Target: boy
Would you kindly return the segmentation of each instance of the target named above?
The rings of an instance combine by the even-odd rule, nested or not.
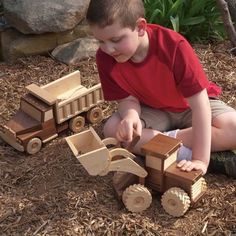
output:
[[[139,155],[141,146],[154,136],[161,132],[165,134],[182,140],[184,145],[180,149],[178,156],[178,167],[185,172],[194,169],[200,169],[205,174],[209,164],[211,151],[231,150],[236,148],[236,111],[217,99],[221,91],[219,87],[208,81],[195,53],[187,41],[179,34],[169,29],[156,25],[147,24],[142,0],[91,0],[88,9],[86,18],[95,37],[100,43],[100,47],[96,55],[98,70],[104,94],[105,100],[116,100],[118,104],[118,111],[111,116],[104,127],[104,136],[115,137],[125,144],[131,141],[134,128],[141,138],[133,151]]]

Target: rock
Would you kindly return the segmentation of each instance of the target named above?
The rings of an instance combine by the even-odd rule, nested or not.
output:
[[[98,43],[96,39],[90,38],[86,37],[88,38],[83,38],[75,40],[74,41],[60,46],[53,50],[52,53],[53,57],[62,62],[68,65],[72,65],[77,64],[80,60],[91,57],[94,57],[98,48]]]
[[[50,52],[59,45],[67,43],[72,41],[80,37],[85,37],[89,35],[88,27],[84,25],[78,25],[72,30],[64,32],[58,33],[48,33],[37,35],[25,35],[14,29],[13,28],[5,30],[1,33],[1,57],[4,61],[8,61],[13,60],[19,57],[32,55],[43,54]]]
[[[85,12],[89,4],[89,0],[39,0],[3,0],[4,15],[10,25],[15,28],[22,33],[27,34],[40,34],[48,32],[61,32],[69,30],[73,28],[82,21],[85,17]]]
[[[229,9],[232,20],[233,21],[236,23],[236,1],[234,0],[227,0],[227,2]],[[236,25],[235,28],[236,30]]]

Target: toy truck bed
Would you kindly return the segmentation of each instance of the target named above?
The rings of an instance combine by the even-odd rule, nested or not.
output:
[[[59,124],[85,111],[87,111],[92,107],[98,104],[103,101],[103,95],[101,89],[101,84],[98,84],[90,88],[87,88],[81,85],[80,71],[75,71],[75,72],[63,77],[44,86],[39,87],[35,84],[26,87],[28,91],[32,94],[45,102],[50,105],[55,105],[56,122]]]

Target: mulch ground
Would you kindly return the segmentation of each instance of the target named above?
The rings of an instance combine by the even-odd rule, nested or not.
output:
[[[66,131],[57,138],[44,146],[40,152],[32,156],[18,152],[0,140],[0,236],[17,236],[48,235],[52,236],[77,235],[156,235],[180,236],[185,235],[223,235],[228,236],[236,235],[236,181],[223,175],[206,174],[208,189],[205,197],[186,213],[183,217],[175,218],[170,216],[165,213],[160,203],[160,194],[154,194],[151,207],[142,213],[130,213],[116,200],[111,181],[112,175],[94,177],[89,175],[72,154],[64,139],[70,132]],[[18,109],[20,96],[25,93],[25,86],[31,83],[42,85],[59,78],[77,69],[81,70],[82,80],[85,85],[99,81],[94,59],[85,60],[75,66],[68,66],[55,61],[49,57],[39,56],[19,59],[12,64],[0,63],[0,124],[4,124]],[[222,99],[236,109],[236,58],[229,54],[229,43],[214,45],[194,45],[206,72],[211,80],[215,82],[223,88]],[[115,104],[109,103],[102,104],[107,118],[115,108]],[[101,136],[102,123],[94,127]]]

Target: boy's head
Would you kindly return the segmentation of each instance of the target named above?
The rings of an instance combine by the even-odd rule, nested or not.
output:
[[[132,29],[132,30],[136,27],[136,23],[138,19],[144,17],[145,13],[143,2],[142,0],[91,0],[88,8],[86,18],[89,24],[92,25],[96,25],[102,28],[115,23],[119,23],[122,27],[127,27]]]

